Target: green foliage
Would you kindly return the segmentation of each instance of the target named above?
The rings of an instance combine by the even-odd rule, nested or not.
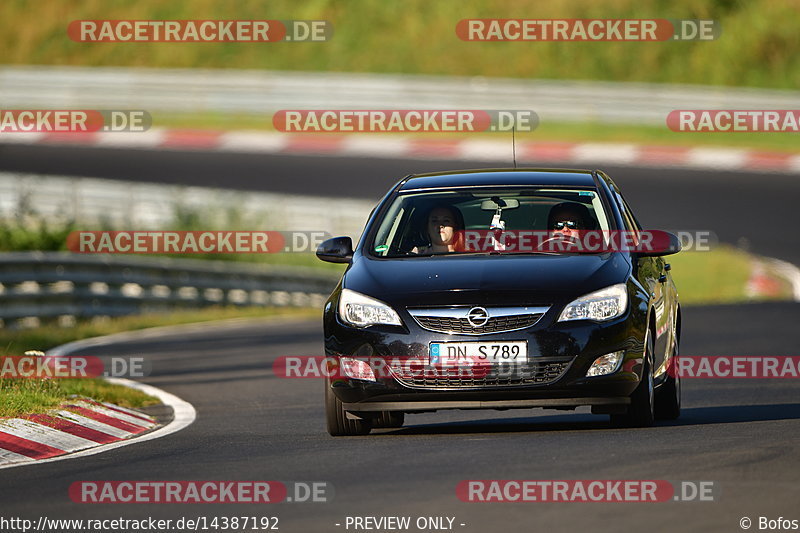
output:
[[[72,221],[52,228],[46,219],[38,219],[33,227],[11,224],[0,224],[0,251],[62,250],[66,250],[67,235],[77,228]]]
[[[123,230],[107,221],[102,221],[95,227],[79,224],[72,220],[60,221],[52,221],[27,207],[23,198],[14,213],[0,213],[0,252],[39,251],[67,251],[67,237],[71,231],[83,231],[102,230],[106,231]],[[173,220],[169,227],[159,229],[164,231],[249,230],[269,229],[269,223],[265,216],[260,215],[248,216],[235,206],[208,206],[202,209],[175,203]],[[343,271],[343,265],[322,262],[312,253],[226,254],[201,253],[188,256],[184,254],[152,254],[183,258],[254,262],[265,264],[283,265],[309,267],[333,271]]]
[[[796,0],[523,0],[439,0],[405,0],[397,3],[384,0],[319,0],[299,2],[291,0],[220,2],[216,0],[195,0],[191,2],[165,2],[158,0],[42,0],[33,6],[27,0],[6,0],[0,8],[0,57],[9,64],[215,68],[431,74],[550,79],[599,80],[770,87],[795,89],[800,83],[800,35],[796,28],[798,5]],[[70,41],[65,30],[72,19],[266,19],[326,19],[334,25],[333,39],[320,43],[82,43]],[[455,35],[456,24],[462,18],[626,18],[713,19],[719,21],[723,32],[717,41],[613,42],[464,42]]]

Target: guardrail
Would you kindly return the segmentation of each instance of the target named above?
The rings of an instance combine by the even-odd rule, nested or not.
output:
[[[269,115],[280,109],[314,108],[347,109],[449,108],[454,109],[531,109],[544,121],[619,123],[663,125],[668,112],[677,109],[794,109],[800,107],[800,91],[619,82],[535,80],[419,75],[241,70],[175,69],[47,66],[5,66],[0,69],[0,100],[6,108],[24,108],[143,109],[149,111],[243,113]]]
[[[16,252],[0,254],[0,318],[5,326],[27,327],[52,322],[69,325],[80,319],[102,316],[107,317],[205,307],[215,305],[254,306],[321,306],[338,281],[340,274],[307,268],[204,260],[87,255],[53,252]]]

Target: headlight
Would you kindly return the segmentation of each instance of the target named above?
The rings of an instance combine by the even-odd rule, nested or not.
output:
[[[559,317],[559,321],[579,320],[586,319],[600,321],[609,320],[621,316],[626,310],[628,301],[627,288],[623,282],[585,295],[568,304],[564,309]]]
[[[364,327],[377,324],[392,325],[402,325],[399,315],[388,305],[380,301],[351,290],[343,289],[340,297],[338,309],[340,318],[347,324],[359,327]]]

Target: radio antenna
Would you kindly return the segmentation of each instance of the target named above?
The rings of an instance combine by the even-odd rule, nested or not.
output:
[[[517,167],[516,157],[515,140],[515,126],[512,126],[512,151],[513,163],[515,170]]]

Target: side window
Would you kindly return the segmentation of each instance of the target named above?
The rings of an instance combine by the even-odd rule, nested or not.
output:
[[[638,223],[633,216],[627,204],[617,190],[615,188],[615,198],[619,207],[627,231],[632,232],[634,242],[638,245],[639,241],[638,232],[641,229]]]
[[[623,204],[627,213],[631,220],[637,230],[641,231],[642,227],[635,215],[625,200],[621,196]]]
[[[632,231],[634,228],[628,215],[626,207],[624,201],[618,191],[614,190],[614,198],[617,204],[619,210],[622,217],[623,223],[625,226],[625,230]]]

